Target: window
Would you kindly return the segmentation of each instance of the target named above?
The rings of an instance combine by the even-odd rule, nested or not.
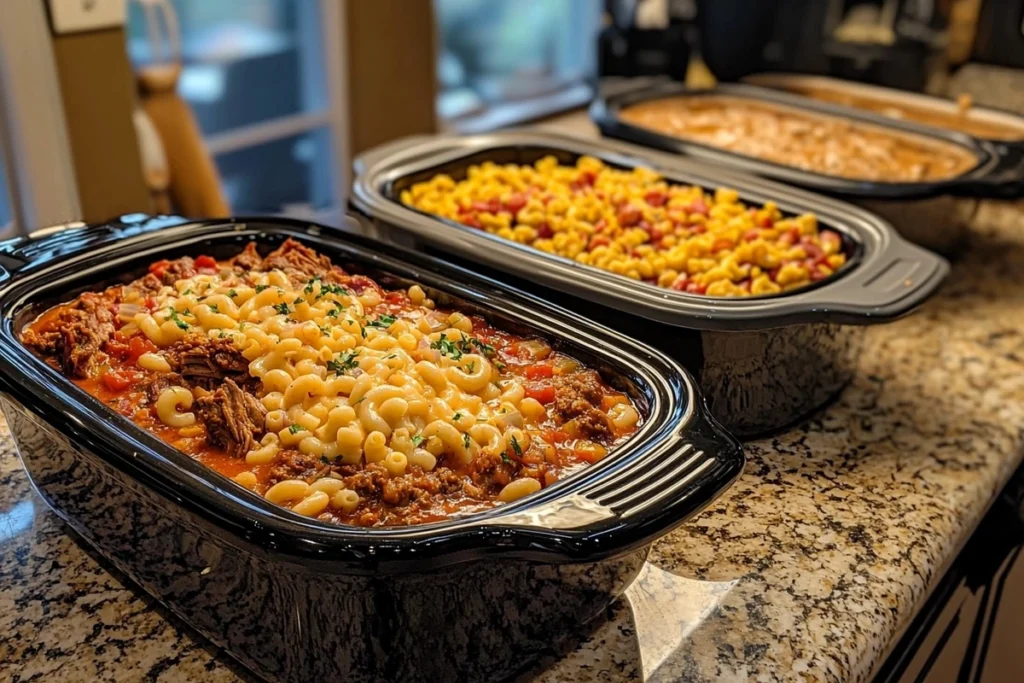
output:
[[[596,77],[596,43],[602,15],[602,3],[592,0],[433,0],[440,39],[438,62],[438,114],[449,126],[466,131],[487,129],[582,104],[593,95],[588,81]]]
[[[192,108],[218,166],[233,212],[284,212],[308,214],[332,209],[343,201],[334,144],[339,133],[330,99],[331,66],[325,56],[325,47],[341,29],[318,0],[170,0],[180,29],[183,69],[179,83],[179,93]],[[146,15],[140,3],[129,4],[128,49],[133,62],[140,66],[153,59]]]

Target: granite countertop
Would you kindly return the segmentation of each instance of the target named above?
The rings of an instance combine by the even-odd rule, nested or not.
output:
[[[870,678],[1024,455],[1024,269],[1024,204],[984,204],[974,222],[971,244],[955,265],[942,292],[910,318],[868,330],[860,373],[836,403],[808,421],[780,435],[746,444],[750,464],[732,489],[697,518],[656,543],[641,576],[609,612],[610,617],[566,653],[542,664],[524,680],[550,682],[647,681],[864,681]],[[143,594],[72,537],[29,486],[6,427],[0,421],[0,634],[0,681],[88,680],[217,682],[247,680],[245,673]]]

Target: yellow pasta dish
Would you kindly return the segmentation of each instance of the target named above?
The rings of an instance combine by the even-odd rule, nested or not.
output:
[[[554,157],[545,157],[533,165],[499,165],[489,162],[469,167],[466,179],[457,181],[442,173],[402,191],[400,199],[407,206],[626,277],[685,292],[720,297],[767,295],[796,289],[831,276],[848,261],[841,236],[833,231],[819,228],[815,215],[785,216],[772,201],[758,207],[743,204],[735,190],[718,189],[711,195],[699,187],[670,183],[649,168],[623,169],[608,166],[596,158],[584,156],[573,166],[560,165]]]

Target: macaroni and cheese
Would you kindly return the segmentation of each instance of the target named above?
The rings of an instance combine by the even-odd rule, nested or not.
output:
[[[626,396],[605,384],[598,374],[539,339],[523,338],[494,328],[479,317],[437,307],[421,286],[389,292],[366,276],[348,274],[302,244],[291,240],[263,258],[252,244],[233,260],[221,262],[207,256],[154,263],[147,276],[130,284],[83,295],[40,316],[23,334],[23,340],[81,387],[164,440],[271,501],[306,516],[363,526],[427,522],[520,499],[599,459],[638,427],[641,416]]]
[[[443,173],[401,192],[400,200],[410,207],[626,277],[690,293],[718,297],[768,295],[799,288],[828,277],[847,262],[839,233],[819,229],[814,215],[784,216],[772,201],[759,208],[743,204],[735,190],[719,189],[710,195],[701,188],[670,183],[649,168],[623,170],[607,166],[596,158],[584,156],[573,166],[560,165],[554,157],[545,157],[532,166],[485,164],[469,167],[466,179],[458,181]]]

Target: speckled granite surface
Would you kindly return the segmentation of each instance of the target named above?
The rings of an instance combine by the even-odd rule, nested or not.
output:
[[[579,635],[572,647],[538,666],[522,679],[542,682],[653,681],[864,681],[874,671],[1024,454],[1024,205],[984,205],[976,219],[973,240],[941,294],[910,319],[869,330],[859,377],[835,404],[811,420],[779,436],[749,443],[749,466],[732,490],[695,520],[658,542],[641,577],[610,611],[608,620]],[[246,681],[245,673],[126,583],[73,539],[29,487],[4,426],[0,422],[0,681]]]

